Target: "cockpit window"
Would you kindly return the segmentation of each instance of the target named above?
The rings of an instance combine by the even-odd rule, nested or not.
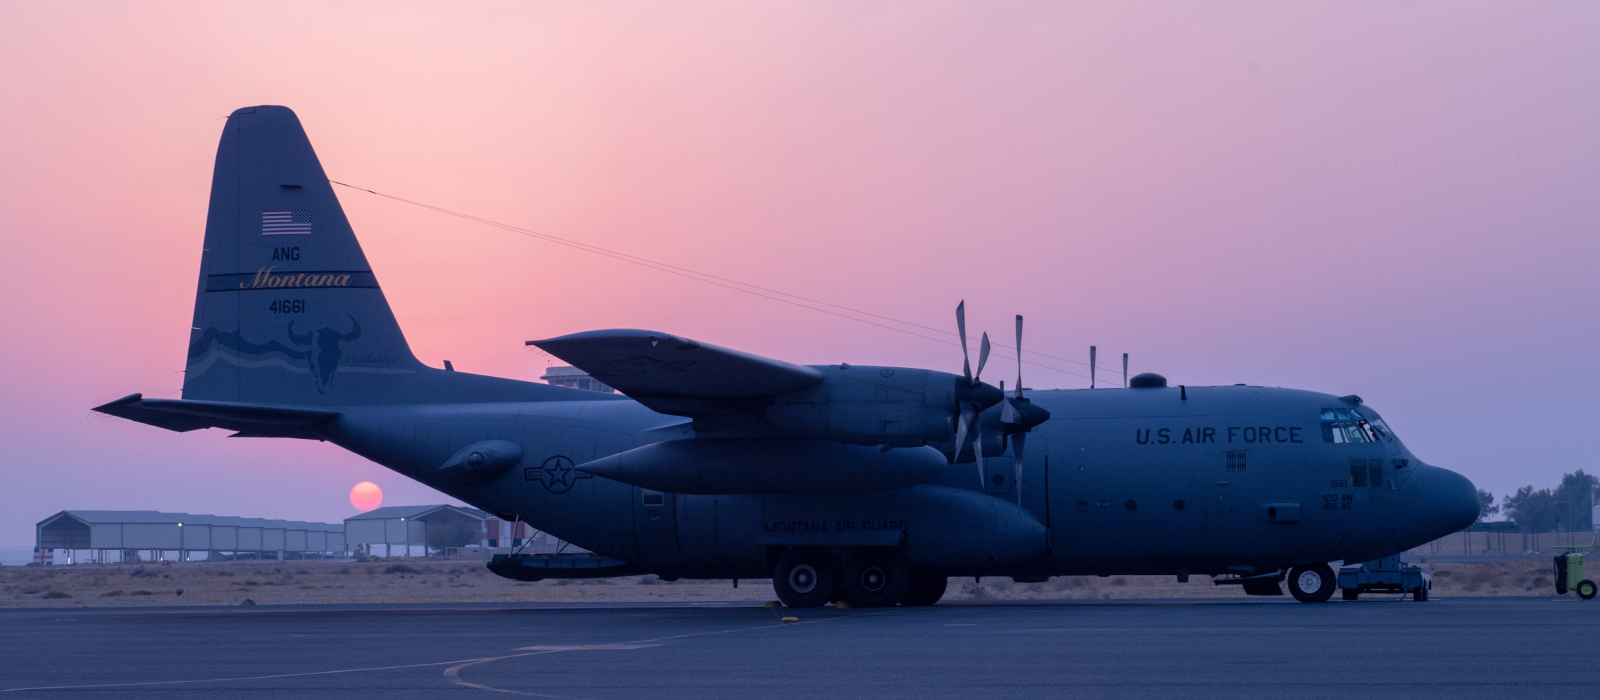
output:
[[[1392,432],[1381,418],[1374,418],[1368,423],[1378,436],[1387,440],[1392,440],[1393,436]]]
[[[1326,408],[1320,410],[1321,425],[1325,443],[1367,443],[1393,439],[1392,433],[1381,419],[1375,418],[1369,421],[1354,410],[1343,408]]]

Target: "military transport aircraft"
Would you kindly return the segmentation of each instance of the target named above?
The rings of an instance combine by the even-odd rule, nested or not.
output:
[[[1017,382],[1010,393],[980,381],[990,345],[983,336],[975,373],[858,365],[803,366],[649,330],[600,330],[529,342],[622,392],[622,396],[431,368],[414,358],[297,117],[284,106],[257,106],[234,111],[226,123],[216,161],[181,401],[125,396],[95,410],[176,431],[221,427],[242,436],[327,440],[504,519],[519,519],[593,552],[582,556],[507,556],[490,565],[500,575],[527,580],[655,574],[666,579],[769,578],[784,604],[805,608],[843,600],[859,606],[931,605],[943,595],[949,576],[1004,576],[1030,583],[1061,575],[1207,575],[1253,594],[1280,594],[1283,580],[1299,601],[1324,602],[1337,585],[1329,561],[1363,562],[1402,551],[1470,525],[1479,514],[1475,488],[1466,478],[1415,458],[1361,398],[1255,386],[1171,386],[1157,374],[1138,375],[1128,388],[1034,391]]]

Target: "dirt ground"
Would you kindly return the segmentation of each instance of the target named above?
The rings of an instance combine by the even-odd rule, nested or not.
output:
[[[214,606],[292,604],[515,602],[626,602],[671,601],[689,602],[766,601],[774,598],[769,580],[742,580],[736,589],[729,580],[664,582],[653,576],[587,580],[549,580],[533,583],[511,581],[492,574],[479,562],[414,559],[376,559],[364,562],[344,560],[210,562],[22,567],[0,567],[0,608],[67,607]],[[1109,577],[1057,577],[1045,583],[1019,584],[1003,578],[953,579],[945,600],[1038,600],[1244,597],[1238,586],[1215,586],[1209,577],[1195,576],[1186,584],[1176,583],[1175,577],[1117,576]],[[1552,566],[1546,561],[1422,565],[1434,575],[1433,596],[1552,596]]]

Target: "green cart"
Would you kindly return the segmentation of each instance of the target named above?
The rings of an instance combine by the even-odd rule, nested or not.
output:
[[[1585,553],[1578,550],[1589,550],[1596,544],[1593,537],[1589,546],[1557,546],[1553,549],[1567,549],[1572,551],[1555,556],[1555,587],[1558,595],[1563,595],[1569,591],[1575,592],[1580,599],[1585,600],[1593,599],[1597,592],[1597,586],[1595,582],[1586,578],[1584,562]],[[1595,536],[1600,539],[1600,530]]]

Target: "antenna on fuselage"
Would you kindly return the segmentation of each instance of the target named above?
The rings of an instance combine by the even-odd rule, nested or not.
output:
[[[1122,360],[1124,380],[1124,388],[1128,388],[1128,371],[1129,353],[1122,353]]]
[[[1090,369],[1091,373],[1090,377],[1091,381],[1091,389],[1095,388],[1096,360],[1097,350],[1096,346],[1091,346],[1090,351]]]

